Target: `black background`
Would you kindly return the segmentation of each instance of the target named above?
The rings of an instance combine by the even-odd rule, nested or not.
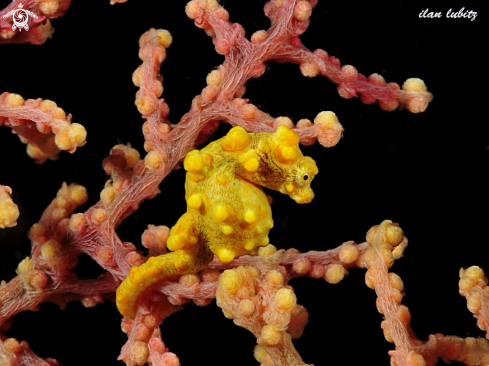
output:
[[[436,332],[461,336],[483,336],[458,291],[458,269],[477,264],[488,269],[489,145],[485,92],[487,72],[481,50],[487,45],[487,17],[479,4],[452,0],[440,5],[419,1],[382,3],[321,1],[313,13],[309,30],[300,38],[309,49],[321,48],[367,75],[376,72],[401,85],[409,77],[423,78],[435,99],[421,116],[404,111],[384,112],[376,105],[364,105],[358,100],[344,100],[338,96],[335,85],[321,76],[310,80],[301,75],[297,66],[271,63],[264,76],[247,84],[246,98],[273,116],[290,116],[295,123],[302,118],[312,119],[322,110],[334,110],[345,129],[344,138],[334,148],[326,149],[317,144],[302,150],[316,160],[320,171],[312,185],[317,197],[311,204],[300,206],[285,196],[272,192],[275,225],[270,234],[271,242],[280,248],[297,248],[302,251],[331,249],[348,240],[363,242],[367,229],[387,218],[399,223],[411,241],[403,257],[392,268],[403,279],[407,293],[403,302],[411,309],[413,329],[422,340]],[[142,152],[142,120],[133,102],[136,89],[130,77],[140,62],[138,58],[138,36],[151,27],[168,29],[174,37],[161,71],[172,123],[176,123],[189,108],[192,99],[205,85],[205,76],[224,60],[216,53],[210,39],[185,16],[184,2],[153,2],[140,0],[109,6],[108,0],[74,1],[66,17],[54,20],[55,36],[41,46],[3,44],[0,48],[0,90],[19,93],[25,98],[51,99],[88,129],[87,144],[72,155],[63,152],[57,161],[38,166],[25,154],[25,146],[4,127],[0,135],[0,183],[12,187],[21,212],[18,227],[0,231],[0,278],[10,280],[19,261],[31,251],[26,230],[36,222],[63,182],[77,182],[88,188],[90,199],[83,209],[96,202],[106,179],[100,164],[114,144],[129,142]],[[380,326],[382,318],[375,308],[375,293],[364,285],[364,270],[356,269],[338,285],[327,285],[323,280],[299,279],[292,281],[300,303],[310,311],[310,321],[302,338],[294,342],[305,362],[320,365],[339,361],[342,365],[371,364],[388,365],[391,346],[384,338]],[[63,311],[50,304],[41,305],[41,312],[18,314],[8,335],[27,341],[39,356],[56,358],[62,365],[114,364],[126,337],[120,330],[120,317],[113,303],[107,302],[89,310],[72,303]],[[165,320],[162,329],[165,344],[179,356],[182,364],[253,365],[254,336],[227,320],[214,302],[203,309],[193,305]],[[122,239],[137,244],[147,224],[173,225],[185,210],[183,169],[173,173],[159,186],[163,193],[142,205],[118,230]],[[243,24],[248,36],[270,24],[262,12],[263,2],[220,1],[230,11],[231,21]],[[456,12],[463,7],[478,12],[477,19],[446,19],[445,14],[451,7]],[[101,273],[89,258],[82,258],[79,273],[86,278]],[[420,19],[418,14],[426,9],[443,12],[443,19]],[[229,127],[223,124],[215,135],[221,137]],[[0,1],[2,9],[9,1]]]

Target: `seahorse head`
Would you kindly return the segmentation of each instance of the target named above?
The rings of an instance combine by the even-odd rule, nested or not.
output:
[[[229,131],[228,135],[221,140],[221,146],[223,150],[234,153],[238,162],[236,174],[245,179],[260,186],[276,190],[288,195],[298,203],[308,203],[315,197],[310,185],[312,180],[318,172],[316,164],[312,158],[303,155],[299,147],[299,135],[285,126],[279,126],[274,133],[248,133],[241,127],[235,127]]]
[[[299,147],[299,136],[293,131],[285,126],[279,126],[275,132],[271,136],[270,144],[273,157],[273,162],[282,169],[285,174],[282,177],[283,180],[277,190],[288,195],[298,203],[302,204],[310,202],[314,197],[314,193],[310,186],[312,180],[318,171],[315,161],[311,158],[303,155]]]

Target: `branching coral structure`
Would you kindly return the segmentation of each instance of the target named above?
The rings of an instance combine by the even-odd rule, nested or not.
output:
[[[489,364],[489,345],[486,339],[459,332],[458,337],[445,328],[416,335],[410,325],[411,313],[403,302],[405,271],[401,276],[389,271],[397,260],[424,239],[414,234],[410,246],[399,225],[383,217],[393,217],[402,227],[404,216],[390,207],[409,207],[388,185],[394,186],[406,179],[397,164],[392,169],[384,160],[368,162],[363,183],[355,182],[355,190],[376,200],[367,200],[360,210],[370,212],[359,228],[351,209],[332,211],[342,184],[350,184],[335,176],[335,160],[341,158],[344,129],[339,112],[324,111],[322,106],[304,117],[287,106],[273,106],[264,81],[272,60],[290,67],[274,83],[277,85],[294,72],[308,78],[324,75],[338,86],[336,92],[363,113],[394,120],[408,115],[411,125],[423,120],[432,97],[421,78],[408,78],[402,86],[385,82],[380,73],[366,77],[320,48],[311,52],[307,47],[307,29],[313,30],[317,1],[274,0],[265,4],[264,11],[271,24],[250,32],[234,21],[233,6],[209,0],[193,0],[178,10],[169,5],[164,7],[165,20],[185,14],[199,29],[191,37],[202,37],[204,32],[212,42],[198,38],[204,49],[213,45],[220,59],[213,59],[192,103],[173,104],[170,92],[187,93],[181,80],[174,84],[171,58],[182,38],[169,26],[169,30],[151,29],[139,38],[139,58],[143,61],[131,78],[138,89],[135,103],[141,117],[144,143],[135,138],[134,130],[126,136],[114,124],[124,125],[128,117],[117,110],[127,96],[110,105],[111,95],[119,92],[103,71],[82,107],[91,112],[85,114],[75,107],[76,103],[50,93],[26,95],[21,84],[9,83],[0,98],[0,125],[19,136],[35,169],[62,169],[68,176],[40,216],[29,223],[30,253],[0,285],[0,364],[71,364],[67,359],[36,344],[22,320],[28,310],[56,311],[48,303],[54,303],[68,313],[81,304],[88,315],[103,308],[112,315],[102,316],[96,323],[105,329],[108,321],[120,322],[127,339],[118,338],[119,359],[128,365],[184,365],[193,359],[185,354],[200,353],[194,361],[241,365],[236,352],[247,353],[263,365],[318,365],[334,357],[334,347],[316,358],[307,351],[304,354],[302,341],[321,313],[329,320],[311,332],[321,348],[337,339],[349,344],[363,342],[334,336],[340,328],[363,329],[352,314],[375,307],[374,290],[360,297],[360,289],[341,296],[321,297],[320,309],[302,301],[302,289],[313,292],[311,285],[300,285],[298,277],[323,280],[325,296],[350,273],[365,276],[367,287],[375,290],[377,311],[369,315],[375,325],[369,332],[382,334],[393,345],[389,353],[392,365],[434,365],[439,359],[481,365]],[[12,43],[44,43],[53,31],[37,34],[50,13],[53,19],[66,11],[71,2],[26,0],[24,7],[39,15],[30,30],[5,31],[12,24],[3,20],[1,38]],[[460,293],[467,298],[467,308],[478,318],[478,326],[487,332],[487,279],[479,267],[460,263]],[[0,176],[0,226],[2,235],[25,227],[24,204],[9,173]],[[251,332],[247,342],[226,335],[220,326],[189,320],[196,309],[189,302],[200,306],[208,305],[214,298],[226,319]],[[100,150],[98,161],[109,178],[102,190],[99,178],[84,180],[94,170],[69,176],[74,160],[83,168],[86,151],[92,142]],[[347,233],[366,243],[348,241],[330,250],[341,241],[325,244],[326,232],[334,222],[343,221]],[[39,51],[72,36],[63,29],[71,14],[84,9],[74,4],[65,18],[58,20],[62,28]],[[338,316],[325,308],[351,296],[357,309]],[[120,41],[119,30],[111,30],[96,58],[107,53],[106,44]],[[212,338],[212,351],[203,354],[192,350],[203,338]],[[120,16],[141,7],[130,3],[107,10]],[[3,46],[8,53],[20,46],[28,54],[38,52],[28,45]],[[104,272],[85,273],[88,258]],[[306,87],[294,88],[285,92],[318,95]],[[208,62],[196,50],[190,59],[196,64]],[[281,192],[295,200],[283,210]],[[430,226],[436,238],[444,238],[439,225]],[[341,206],[355,206],[356,201],[344,196]],[[180,330],[185,337],[175,345],[171,340]],[[74,114],[67,114],[51,100],[21,98],[50,98]],[[172,124],[174,104],[181,121]],[[346,119],[346,133],[358,125]],[[264,100],[253,98],[252,91],[265,94]],[[363,135],[369,148],[376,139]],[[83,333],[95,341],[95,329]],[[43,327],[27,325],[36,335]],[[16,0],[2,14],[20,6]],[[111,63],[126,64],[123,58],[114,58]],[[123,45],[135,53],[136,43]],[[347,357],[340,349],[338,355],[344,364]],[[77,89],[72,80],[65,80],[70,89]],[[416,320],[416,306],[408,304]],[[121,70],[116,79],[128,79]],[[288,217],[288,212],[297,210],[298,216]],[[286,235],[273,237],[275,232],[286,231]],[[0,146],[10,150],[10,140]],[[185,69],[193,79],[193,68]],[[160,19],[155,26],[166,26]],[[103,38],[102,30],[93,30]]]

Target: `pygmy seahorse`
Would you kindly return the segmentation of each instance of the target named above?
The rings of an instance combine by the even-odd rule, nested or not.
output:
[[[221,262],[230,262],[235,258],[246,254],[255,255],[259,247],[266,246],[269,242],[268,234],[273,225],[270,203],[261,186],[287,194],[298,203],[309,203],[315,196],[310,186],[312,180],[318,172],[316,164],[312,158],[304,156],[299,148],[299,136],[286,126],[279,126],[274,133],[249,133],[243,128],[238,126],[231,129],[226,136],[210,144],[201,150],[190,151],[184,161],[184,167],[187,172],[185,187],[186,193],[187,211],[171,229],[167,242],[167,247],[171,252],[155,257],[151,257],[144,264],[132,268],[129,275],[117,289],[116,298],[117,306],[122,315],[131,318],[136,317],[138,297],[148,290],[157,282],[185,274],[194,273],[205,269],[215,253]]]

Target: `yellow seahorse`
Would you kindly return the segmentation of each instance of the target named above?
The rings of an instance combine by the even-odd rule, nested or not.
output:
[[[117,306],[122,315],[133,319],[136,315],[138,298],[156,283],[163,280],[190,273],[195,273],[205,268],[216,253],[221,262],[230,262],[235,258],[246,254],[255,255],[258,248],[269,244],[268,232],[273,226],[270,203],[261,186],[276,190],[286,194],[299,203],[308,203],[315,197],[310,184],[318,169],[313,159],[303,155],[299,147],[299,136],[286,126],[279,126],[274,133],[249,133],[243,128],[238,126],[231,129],[226,136],[210,144],[201,150],[190,151],[184,161],[184,167],[187,172],[185,187],[186,191],[187,212],[182,216],[171,230],[166,244],[171,253],[149,258],[144,264],[132,268],[129,275],[121,284],[117,290],[116,299]]]

